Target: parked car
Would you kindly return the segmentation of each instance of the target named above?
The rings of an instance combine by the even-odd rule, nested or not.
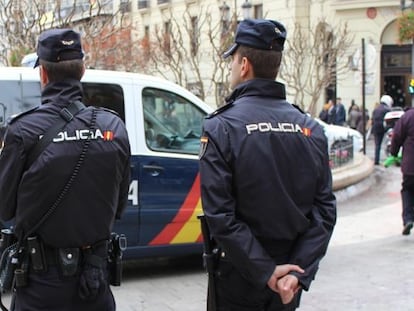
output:
[[[352,140],[354,154],[362,151],[363,147],[363,138],[362,134],[358,131],[354,129],[345,126],[341,126],[329,124],[317,118],[315,120],[320,124],[321,124],[324,129],[325,134],[328,140],[328,151],[336,149],[344,145]]]

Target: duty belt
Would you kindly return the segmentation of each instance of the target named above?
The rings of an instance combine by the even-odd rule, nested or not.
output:
[[[49,266],[60,266],[62,272],[64,276],[69,276],[77,273],[84,257],[90,255],[94,255],[103,258],[107,258],[108,247],[108,243],[106,240],[92,245],[85,246],[78,248],[55,248],[45,245],[36,237],[30,237],[28,240],[28,251],[30,255],[30,265],[33,271],[38,272],[43,272],[47,270]]]

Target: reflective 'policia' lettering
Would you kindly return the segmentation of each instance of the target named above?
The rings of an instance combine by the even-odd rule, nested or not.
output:
[[[303,131],[301,127],[297,124],[289,123],[280,123],[280,122],[274,125],[270,122],[261,122],[259,123],[247,124],[246,127],[247,132],[249,135],[256,131],[262,132],[288,132],[293,133],[298,132],[303,133]]]
[[[111,131],[106,131],[102,132],[100,129],[92,130],[87,129],[84,129],[80,130],[75,130],[73,134],[72,135],[70,134],[66,131],[59,132],[55,138],[53,140],[54,144],[55,143],[66,141],[75,141],[84,140],[88,139],[89,135],[92,140],[94,140],[101,139],[105,141],[112,141],[114,137],[113,132]]]

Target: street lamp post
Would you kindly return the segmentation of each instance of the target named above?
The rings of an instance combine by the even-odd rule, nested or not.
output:
[[[252,4],[247,0],[245,0],[245,1],[242,5],[243,18],[246,19],[250,19],[252,17],[251,14]]]
[[[411,44],[412,45],[411,50],[411,79],[410,79],[411,81],[414,77],[414,39],[413,37]],[[414,0],[411,0],[411,4],[410,5],[406,5],[406,1],[405,0],[401,0],[400,3],[400,7],[402,12],[407,9],[414,9]],[[411,106],[414,107],[414,94],[411,94]]]
[[[229,22],[230,20],[230,7],[226,4],[225,0],[222,5],[219,7],[221,14],[221,20],[224,24]],[[243,19],[248,19],[252,18],[252,4],[248,1],[250,0],[245,0],[243,4],[241,6],[243,15]],[[235,0],[234,3],[234,13],[233,15],[236,22],[240,22],[239,21],[237,17],[237,0]]]
[[[222,35],[223,35],[229,30],[230,14],[230,7],[226,4],[225,0],[222,5],[219,8],[221,13],[222,31]]]

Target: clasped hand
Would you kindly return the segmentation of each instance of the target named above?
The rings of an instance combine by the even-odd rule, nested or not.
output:
[[[297,265],[287,264],[283,265],[277,265],[274,271],[267,284],[271,290],[279,294],[281,298],[283,304],[287,304],[291,302],[295,295],[301,287],[299,284],[299,281],[297,277],[287,273],[294,271],[301,273],[305,273],[303,269]]]

